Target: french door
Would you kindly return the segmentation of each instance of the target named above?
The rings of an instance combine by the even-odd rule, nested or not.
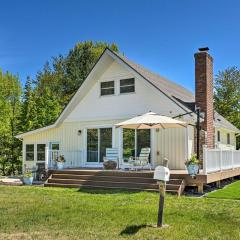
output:
[[[103,159],[106,153],[106,148],[111,148],[112,146],[112,128],[94,128],[90,129],[87,129],[87,162],[90,163],[99,163],[103,162]]]

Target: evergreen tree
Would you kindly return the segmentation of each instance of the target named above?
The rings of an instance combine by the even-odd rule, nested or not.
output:
[[[31,130],[36,127],[37,120],[36,105],[37,105],[34,98],[34,93],[32,87],[32,81],[29,76],[27,79],[25,85],[24,92],[22,100],[21,117],[21,128],[22,132],[26,132]]]

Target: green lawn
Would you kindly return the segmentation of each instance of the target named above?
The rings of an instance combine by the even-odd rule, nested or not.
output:
[[[213,198],[230,199],[240,200],[240,181],[238,181],[233,183],[229,185],[228,185],[222,189],[212,192],[206,195],[209,197]]]
[[[169,239],[176,240],[213,239],[236,240],[240,239],[240,201],[236,200],[227,200],[208,198],[195,198],[168,196],[166,197],[165,222],[171,226],[164,229],[157,229],[149,226],[156,223],[157,210],[158,204],[158,193],[153,193],[141,192],[137,193],[119,192],[85,192],[74,189],[49,188],[33,187],[14,187],[0,186],[0,239],[81,239],[85,240],[92,239],[139,239],[143,240],[152,239]]]

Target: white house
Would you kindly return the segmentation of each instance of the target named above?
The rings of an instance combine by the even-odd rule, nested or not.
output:
[[[201,139],[201,144],[205,144],[210,148],[214,147],[236,149],[236,136],[240,131],[220,115],[213,110],[212,86],[213,79],[212,74],[212,58],[206,50],[202,50],[195,54],[196,72],[196,98],[191,92],[179,85],[160,76],[129,60],[125,57],[106,48],[82,85],[54,124],[43,128],[17,135],[23,141],[23,165],[30,168],[39,163],[45,163],[52,167],[53,153],[59,151],[66,157],[66,167],[101,167],[106,148],[111,147],[119,148],[119,157],[120,161],[132,155],[138,154],[142,147],[151,147],[151,163],[153,167],[162,163],[164,157],[168,157],[170,169],[185,169],[184,162],[196,149],[196,132],[195,128],[196,118],[196,113],[186,114],[178,119],[189,123],[187,128],[156,130],[131,130],[116,128],[115,124],[135,116],[151,111],[166,116],[173,117],[194,111],[195,106],[199,106],[205,114],[201,128],[205,131],[205,140]]]

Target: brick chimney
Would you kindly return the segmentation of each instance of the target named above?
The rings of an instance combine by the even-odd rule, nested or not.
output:
[[[209,48],[199,48],[199,51],[194,55],[195,59],[195,98],[196,106],[200,108],[200,111],[205,113],[205,117],[204,121],[202,125],[202,129],[206,131],[207,135],[205,142],[209,148],[214,148],[214,125],[213,121],[214,116],[213,97],[213,59],[208,52]]]

